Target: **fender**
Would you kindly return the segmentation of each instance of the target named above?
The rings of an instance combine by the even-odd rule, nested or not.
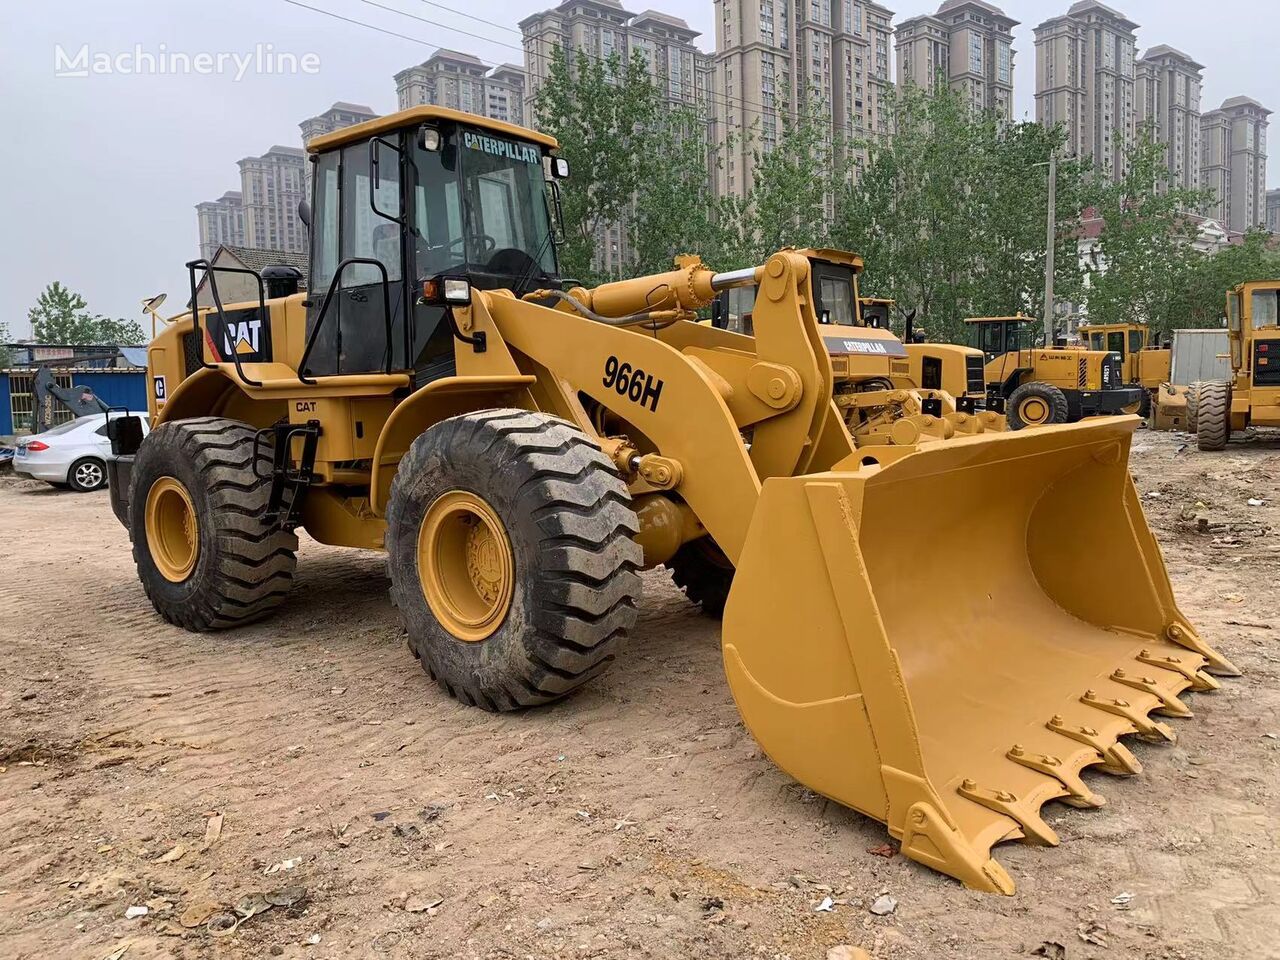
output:
[[[211,366],[195,372],[180,383],[156,412],[152,422],[152,428],[163,423],[195,417],[220,416],[264,428],[288,414],[285,399],[256,398],[249,395],[221,367]]]
[[[538,410],[530,389],[536,382],[536,376],[511,374],[492,376],[457,376],[438,379],[417,390],[395,408],[383,428],[375,448],[370,485],[370,507],[376,515],[384,515],[392,483],[398,464],[414,440],[428,428],[447,418],[489,407],[510,407]]]

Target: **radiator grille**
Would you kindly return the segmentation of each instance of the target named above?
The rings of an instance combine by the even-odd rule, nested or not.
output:
[[[184,378],[189,377],[202,368],[202,358],[201,343],[194,332],[182,335],[182,344],[184,359]]]
[[[980,355],[968,355],[966,359],[966,392],[978,394],[985,392],[984,356]]]

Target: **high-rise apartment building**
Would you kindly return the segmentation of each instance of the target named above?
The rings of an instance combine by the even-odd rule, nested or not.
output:
[[[1125,152],[1135,141],[1137,129],[1135,34],[1138,25],[1110,7],[1095,0],[1082,0],[1073,4],[1065,15],[1044,21],[1034,29],[1036,53],[1036,120],[1046,125],[1064,124],[1067,133],[1066,154],[1093,160],[1095,170],[1116,180],[1126,173]]]
[[[1212,193],[1213,199],[1206,208],[1205,215],[1220,222],[1230,231],[1242,232],[1265,223],[1267,218],[1265,178],[1266,172],[1266,133],[1270,111],[1249,97],[1238,96],[1227,99],[1218,109],[1204,113],[1201,117],[1201,185]]]
[[[1280,189],[1271,189],[1266,191],[1265,197],[1266,215],[1266,229],[1273,234],[1280,234]]]
[[[695,107],[705,118],[711,118],[711,55],[703,53],[693,42],[701,35],[680,18],[651,10],[636,14],[627,10],[616,0],[565,0],[556,7],[531,15],[518,23],[524,38],[525,61],[529,79],[526,97],[531,104],[549,75],[557,49],[569,57],[571,65],[579,51],[596,60],[606,60],[615,55],[627,61],[637,52],[644,57],[668,104]]]
[[[625,62],[638,53],[644,59],[668,106],[692,109],[705,126],[708,145],[714,142],[715,117],[711,82],[712,58],[693,43],[700,34],[680,18],[651,10],[636,14],[624,8],[618,0],[564,0],[558,6],[533,14],[520,21],[528,80],[525,101],[527,115],[532,118],[537,93],[548,78],[557,50],[568,58],[571,68],[579,52],[596,61],[604,61],[616,56]],[[632,262],[627,222],[603,225],[597,238],[598,268],[608,272],[622,271]]]
[[[893,12],[868,0],[716,0],[715,104],[717,109],[718,189],[721,194],[743,196],[752,188],[756,152],[767,152],[777,143],[786,117],[812,111],[830,126],[832,142],[863,140],[888,133],[888,99],[892,87],[889,52]]]
[[[931,92],[940,81],[960,92],[975,110],[993,112],[1006,119],[1012,118],[1013,64],[1012,29],[1018,23],[998,8],[981,0],[946,0],[934,14],[917,16],[901,22],[896,31],[897,75],[899,84],[913,84]]]
[[[1135,80],[1137,116],[1140,128],[1146,128],[1154,141],[1163,144],[1166,150],[1166,163],[1170,171],[1170,187],[1196,190],[1200,183],[1200,103],[1203,66],[1184,53],[1166,45],[1149,48],[1137,63]]]
[[[516,65],[504,64],[493,68],[471,54],[441,48],[424,62],[401,71],[395,75],[398,103],[401,110],[424,104],[432,104],[523,125],[525,121],[525,71]]]
[[[245,241],[244,212],[242,202],[242,194],[238,191],[229,191],[217,200],[203,202],[196,205],[198,221],[200,257],[210,261],[219,247],[225,245],[243,246]]]
[[[327,111],[303,121],[300,125],[304,145],[314,139],[341,129],[374,119],[378,116],[370,107],[346,102],[336,102]]]
[[[297,213],[299,201],[304,198],[307,162],[305,152],[297,147],[273,146],[265,155],[239,160],[242,201],[244,212],[244,246],[262,249],[300,253],[307,251],[307,233]]]

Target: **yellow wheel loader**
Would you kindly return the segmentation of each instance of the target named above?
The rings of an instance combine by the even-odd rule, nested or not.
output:
[[[1121,356],[1122,383],[1142,388],[1143,393],[1139,414],[1145,417],[1149,415],[1162,385],[1170,384],[1172,368],[1172,351],[1170,347],[1152,345],[1149,327],[1144,323],[1081,324],[1078,333],[1085,348],[1097,352],[1108,352]]]
[[[1194,406],[1193,421],[1199,449],[1213,451],[1224,449],[1233,432],[1256,426],[1280,427],[1280,279],[1244,282],[1227,293],[1227,327],[1232,377],[1228,380],[1207,380],[1193,384],[1188,395],[1188,407]]]
[[[1084,350],[1034,343],[1034,334],[1040,323],[1019,313],[1008,317],[966,318],[972,346],[984,352],[988,409],[1006,411],[1010,429],[1070,422],[1097,415],[1139,412],[1144,391],[1124,384],[1121,355],[1108,351]]]
[[[857,445],[836,402],[822,318],[854,317],[857,257],[832,251],[779,251],[757,266],[717,273],[690,256],[665,273],[585,288],[561,280],[556,262],[557,178],[568,174],[553,139],[530,130],[435,107],[418,107],[312,140],[311,279],[305,294],[286,270],[256,276],[257,300],[226,305],[217,294],[218,268],[192,260],[191,287],[203,276],[212,305],[173,320],[148,347],[153,430],[142,440],[138,418],[113,418],[112,504],[130,529],[139,578],[159,614],[191,630],[214,631],[259,619],[284,602],[295,570],[298,528],[322,543],[386,551],[391,586],[414,656],[447,693],[488,710],[508,710],[558,699],[623,658],[642,590],[636,573],[695,545],[733,568],[722,615],[725,674],[746,726],[777,765],[811,789],[886,823],[905,855],[981,890],[1011,893],[1015,885],[990,852],[1001,841],[1058,842],[1039,810],[1052,799],[1090,808],[1104,801],[1080,775],[1092,768],[1125,775],[1141,769],[1121,738],[1174,739],[1174,729],[1156,715],[1187,716],[1183,691],[1212,689],[1233,666],[1204,642],[1179,608],[1126,466],[1136,417],[922,443]],[[721,290],[757,287],[752,337],[695,322]],[[962,573],[978,563],[985,572],[981,591]],[[1096,557],[1108,557],[1109,576],[1096,578]]]
[[[894,300],[857,297],[858,277],[864,266],[862,258],[841,253],[852,268],[856,300],[851,312],[824,310],[817,319],[832,367],[834,398],[856,445],[914,444],[1004,428],[1004,417],[979,409],[983,400],[980,351],[948,344],[903,343],[891,330],[889,316]],[[738,287],[722,292],[714,305],[712,323],[719,328],[752,336],[755,287]],[[799,251],[817,260],[834,255],[834,251]]]

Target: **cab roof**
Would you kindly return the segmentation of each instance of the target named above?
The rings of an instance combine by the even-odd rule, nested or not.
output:
[[[964,318],[963,322],[971,324],[1003,322],[1039,322],[1031,317],[1020,313],[1012,316],[982,317],[978,317]]]
[[[485,129],[497,134],[534,143],[553,150],[560,146],[555,138],[521,126],[435,105],[421,105],[373,119],[326,134],[311,140],[306,146],[307,151],[313,154],[327,151],[337,147],[391,131],[431,121],[455,122]]]

